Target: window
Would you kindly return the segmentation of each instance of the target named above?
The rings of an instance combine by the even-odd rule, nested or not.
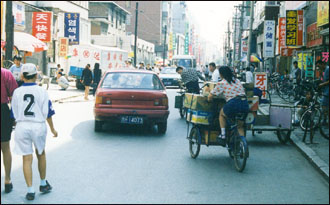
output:
[[[164,90],[164,88],[161,83],[159,79],[155,74],[143,73],[135,73],[117,72],[115,73],[109,73],[104,79],[101,86],[102,88],[115,89],[133,89],[152,90]]]

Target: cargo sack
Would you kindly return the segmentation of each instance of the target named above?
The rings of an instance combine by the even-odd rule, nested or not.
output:
[[[181,108],[183,104],[183,98],[180,94],[180,96],[175,96],[175,108]]]

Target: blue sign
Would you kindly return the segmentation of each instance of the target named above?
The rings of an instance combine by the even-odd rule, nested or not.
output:
[[[69,40],[69,45],[79,45],[79,32],[80,14],[78,13],[65,13],[64,26],[64,37],[67,37]]]

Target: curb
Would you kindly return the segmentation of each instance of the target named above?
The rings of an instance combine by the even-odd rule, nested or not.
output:
[[[293,133],[291,135],[291,141],[298,149],[303,155],[318,171],[329,183],[329,165],[324,162],[312,149],[307,146]]]
[[[69,99],[77,97],[84,96],[84,94],[80,94],[78,95],[71,96],[64,98],[57,99],[55,100],[51,100],[52,103],[55,103],[60,101]]]

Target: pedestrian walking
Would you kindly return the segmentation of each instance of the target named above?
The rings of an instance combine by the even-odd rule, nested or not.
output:
[[[246,83],[253,83],[253,75],[250,69],[250,67],[248,67],[247,66],[245,75]]]
[[[88,98],[89,91],[89,88],[93,81],[92,75],[92,71],[90,69],[90,64],[87,64],[85,68],[82,73],[81,80],[80,80],[83,84],[85,87],[85,95],[84,99],[86,100],[90,100]]]
[[[21,79],[21,69],[23,64],[21,64],[22,57],[19,55],[15,55],[13,59],[14,63],[10,68],[10,71],[13,75],[18,85],[19,88],[23,83],[23,81]]]
[[[300,85],[302,78],[301,70],[298,66],[298,62],[296,61],[294,61],[293,66],[294,64],[293,77],[296,81],[296,84],[299,85]]]
[[[93,96],[95,96],[96,90],[99,83],[101,79],[102,72],[100,68],[98,67],[100,67],[99,63],[95,63],[93,73]]]
[[[10,116],[10,110],[8,104],[10,101],[14,91],[18,86],[16,81],[14,77],[10,71],[1,67],[1,149],[2,153],[5,172],[5,193],[8,193],[12,191],[13,187],[11,180],[11,169],[12,159],[10,147],[11,134],[13,125],[13,121]]]
[[[46,90],[36,84],[37,74],[36,65],[29,63],[22,66],[22,78],[24,82],[21,87],[17,88],[14,92],[11,105],[13,116],[16,122],[15,135],[15,146],[14,151],[18,154],[23,156],[23,171],[28,190],[25,198],[32,201],[35,197],[35,192],[32,183],[32,171],[33,149],[32,144],[34,144],[36,154],[38,161],[38,165],[40,177],[41,180],[39,189],[41,193],[46,193],[50,192],[52,188],[46,179],[46,160],[45,149],[47,130],[46,119],[55,138],[58,134],[53,125],[52,117],[55,113],[53,109]]]
[[[209,70],[208,65],[205,65],[204,70],[204,75],[207,82],[209,79]]]

